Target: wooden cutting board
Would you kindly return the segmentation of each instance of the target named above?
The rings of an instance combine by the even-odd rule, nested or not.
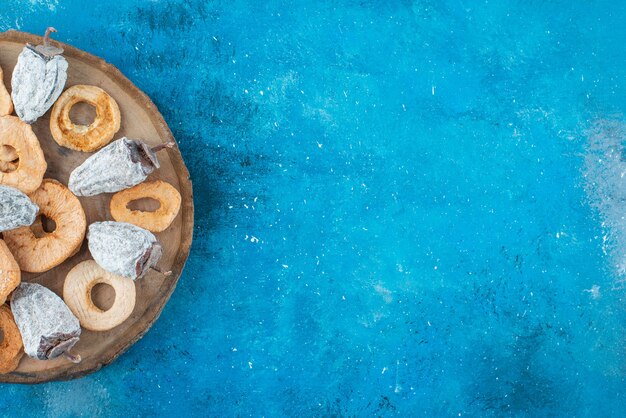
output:
[[[29,383],[73,379],[96,371],[113,361],[144,335],[156,320],[173,291],[189,254],[193,230],[193,206],[192,187],[188,172],[178,148],[158,152],[161,168],[150,175],[148,180],[160,179],[168,182],[178,189],[182,197],[182,206],[179,214],[170,227],[162,233],[155,234],[163,247],[163,256],[158,265],[162,271],[173,271],[169,277],[151,270],[144,278],[136,281],[137,299],[133,313],[125,322],[110,331],[102,332],[92,332],[83,329],[80,341],[72,351],[82,356],[82,363],[74,364],[63,358],[46,361],[34,360],[24,356],[17,370],[11,374],[0,375],[0,382]],[[65,50],[64,55],[69,64],[66,88],[78,84],[96,85],[108,92],[118,103],[121,113],[121,127],[114,139],[124,136],[134,139],[141,139],[152,146],[174,140],[171,132],[158,110],[151,100],[113,66],[94,56],[68,45],[53,41]],[[49,111],[31,126],[40,142],[48,164],[45,178],[55,178],[66,185],[71,171],[92,154],[72,151],[57,145],[49,132]],[[42,37],[15,31],[8,31],[0,34],[0,65],[4,72],[4,84],[11,92],[11,75],[19,54],[26,43],[42,44]],[[85,241],[78,253],[56,268],[41,274],[23,273],[22,281],[41,283],[61,296],[64,281],[68,271],[80,262],[91,258]],[[109,211],[110,193],[97,196],[80,198],[89,224],[97,221],[112,220]],[[115,297],[112,288],[96,289],[92,293],[92,297],[97,306],[104,308],[111,305]],[[76,123],[88,123],[93,112],[88,105],[79,105],[72,110],[71,116]],[[144,202],[136,202],[139,209],[154,209],[153,204]]]

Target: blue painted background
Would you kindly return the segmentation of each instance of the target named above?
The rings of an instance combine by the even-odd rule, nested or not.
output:
[[[39,416],[191,415],[202,416],[617,416],[626,414],[626,305],[622,262],[626,249],[623,141],[626,137],[626,4],[614,1],[319,1],[233,1],[175,0],[106,2],[23,0],[2,3],[0,28],[40,32],[49,24],[60,30],[55,37],[111,61],[155,101],[178,140],[195,185],[196,237],[185,273],[159,321],[145,337],[110,367],[81,380],[28,387],[1,385],[0,415]]]

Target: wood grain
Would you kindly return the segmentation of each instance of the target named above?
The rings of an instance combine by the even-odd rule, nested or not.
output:
[[[66,380],[81,377],[96,371],[113,361],[144,335],[159,316],[165,304],[174,290],[186,262],[192,241],[193,227],[193,204],[192,187],[188,171],[177,147],[159,152],[161,168],[153,173],[147,180],[163,180],[173,185],[182,195],[181,211],[167,231],[156,234],[164,249],[164,254],[158,266],[162,271],[172,270],[172,275],[168,276],[152,271],[136,282],[137,302],[132,315],[123,323],[110,331],[100,332],[83,331],[81,338],[74,351],[82,356],[83,361],[76,365],[61,358],[49,361],[39,361],[24,357],[16,371],[10,374],[0,375],[0,382],[23,383],[37,383],[55,380]],[[79,84],[98,85],[115,98],[121,110],[121,128],[114,138],[125,136],[135,139],[140,139],[152,145],[173,141],[173,135],[153,102],[113,66],[94,56],[71,46],[55,42],[65,50],[64,55],[69,63],[67,87]],[[67,185],[70,172],[91,154],[72,151],[57,145],[49,132],[49,111],[32,125],[44,152],[48,165],[45,178],[54,178]],[[4,71],[4,82],[9,92],[12,70],[25,43],[39,44],[43,41],[40,36],[14,31],[8,31],[0,34],[0,65]],[[65,277],[69,270],[81,261],[91,258],[85,241],[79,252],[59,266],[48,272],[39,275],[24,273],[23,280],[43,284],[61,296]],[[89,224],[96,221],[112,220],[109,211],[110,194],[80,198]],[[94,302],[99,306],[110,306],[114,294],[109,290],[94,293]],[[71,112],[80,122],[93,112],[84,105]]]

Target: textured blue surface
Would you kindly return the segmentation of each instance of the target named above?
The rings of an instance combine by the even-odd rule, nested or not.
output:
[[[41,416],[187,415],[232,416],[616,416],[626,414],[626,312],[623,264],[626,240],[623,142],[626,138],[626,5],[613,1],[383,1],[313,2],[176,0],[107,2],[23,0],[2,4],[0,28],[40,32],[49,24],[59,28],[57,38],[111,61],[155,101],[179,142],[194,181],[197,225],[193,250],[177,289],[153,330],[114,364],[82,380],[28,387],[3,385],[0,391],[0,415]]]

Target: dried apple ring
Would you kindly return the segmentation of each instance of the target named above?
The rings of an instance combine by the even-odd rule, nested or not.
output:
[[[21,283],[21,272],[18,264],[4,241],[0,240],[0,305],[4,304],[8,295]]]
[[[16,151],[13,147],[6,145],[0,145],[0,171],[8,173],[16,170],[18,166],[19,161],[19,157]]]
[[[2,305],[0,308],[0,329],[3,333],[3,338],[0,344],[0,374],[4,374],[12,372],[17,368],[23,354],[23,345],[22,338],[11,311],[7,305]]]
[[[181,203],[181,194],[171,185],[163,181],[157,180],[155,181],[145,182],[128,189],[119,192],[113,195],[110,204],[110,212],[115,221],[130,223],[153,232],[162,232],[170,225],[177,215],[179,211]],[[148,211],[134,210],[129,209],[127,206],[130,202],[145,198],[150,198],[159,202],[160,206],[157,210],[152,212]]]
[[[97,86],[83,85],[76,85],[66,89],[53,106],[50,119],[50,127],[53,138],[60,145],[74,150],[88,152],[95,151],[112,141],[114,135],[120,128],[120,112],[117,102],[105,91]],[[79,102],[85,102],[95,107],[96,115],[94,121],[89,125],[75,125],[70,118],[70,109]]]
[[[72,194],[70,190],[56,180],[45,179],[38,190],[28,196],[40,209],[40,213],[55,222],[56,228],[50,232],[46,232],[39,225],[40,221],[36,221],[34,226],[27,226],[4,232],[4,239],[20,267],[24,271],[37,273],[46,271],[60,264],[79,250],[85,235],[86,227],[86,219],[84,211],[78,198]]]
[[[3,72],[1,67],[0,70],[0,116],[10,115],[13,111],[13,105],[12,101],[11,96],[8,92],[3,82]]]
[[[30,125],[23,122],[18,118],[13,116],[1,116],[0,121],[0,146],[2,146],[2,158],[5,162],[8,158],[10,164],[2,164],[0,175],[0,184],[17,188],[26,194],[33,193],[40,185],[47,166],[40,144]]]
[[[135,305],[136,297],[135,283],[132,279],[116,275],[106,271],[93,260],[87,260],[75,266],[67,275],[64,283],[63,296],[65,302],[80,322],[83,328],[93,331],[107,331],[119,325],[127,319],[132,313]],[[113,304],[108,310],[104,311],[96,306],[91,297],[91,291],[96,284],[107,284],[115,290],[115,299]]]

